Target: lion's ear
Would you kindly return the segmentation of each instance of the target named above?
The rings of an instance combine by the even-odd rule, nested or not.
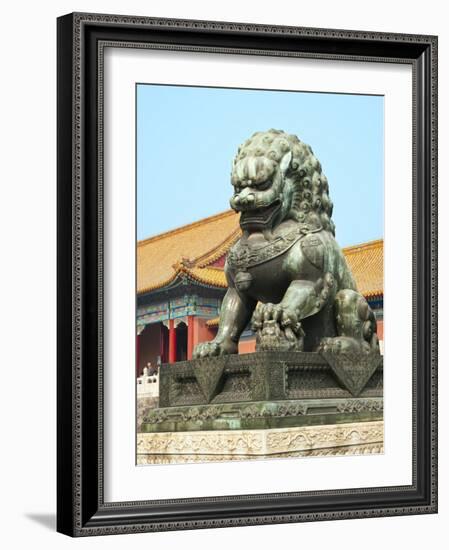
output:
[[[280,169],[282,174],[285,175],[285,174],[290,166],[290,165],[292,158],[292,151],[290,151],[285,154],[281,160],[280,165]]]

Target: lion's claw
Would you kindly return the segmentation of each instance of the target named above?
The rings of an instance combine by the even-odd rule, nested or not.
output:
[[[265,304],[259,303],[253,315],[251,328],[256,332],[256,350],[261,351],[268,351],[272,350],[283,351],[302,351],[304,334],[297,314],[289,308],[282,304],[277,304],[267,303]]]
[[[196,346],[193,352],[193,358],[211,357],[237,353],[238,349],[236,344],[234,342],[230,342],[211,340],[213,341],[205,342],[201,343]]]
[[[257,306],[252,319],[252,329],[255,331],[260,330],[267,321],[276,321],[283,329],[290,327],[295,334],[301,335],[302,329],[296,312],[281,304],[264,303],[259,303]]]

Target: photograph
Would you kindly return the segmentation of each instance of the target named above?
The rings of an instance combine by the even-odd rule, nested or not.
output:
[[[384,318],[384,96],[378,95],[174,85],[138,82],[135,89],[136,174],[136,371],[128,374],[136,379],[136,464],[143,465],[300,457],[327,457],[384,453],[383,392]]]
[[[58,18],[57,203],[57,344],[57,531],[74,537],[309,522],[437,513],[437,35],[379,28],[375,31],[271,23],[75,12]]]

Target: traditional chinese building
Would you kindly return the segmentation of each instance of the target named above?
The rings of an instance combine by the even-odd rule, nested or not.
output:
[[[240,237],[239,216],[230,210],[139,242],[137,248],[137,371],[140,375],[148,363],[155,365],[159,362],[174,362],[191,358],[193,349],[197,343],[212,339],[217,332],[219,309],[227,287],[224,269],[226,255],[231,246]],[[378,332],[382,350],[383,338],[383,239],[344,248],[344,253],[357,283],[359,291],[365,296],[376,315],[378,323]],[[254,335],[249,328],[242,336],[239,346],[239,353],[250,353],[256,348]]]

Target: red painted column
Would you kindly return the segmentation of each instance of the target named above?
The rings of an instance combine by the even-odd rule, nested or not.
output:
[[[191,315],[187,316],[188,321],[187,346],[187,358],[188,360],[192,359],[193,350],[194,334],[194,317]]]
[[[169,323],[169,363],[172,363],[176,362],[176,329],[174,325],[174,320],[170,318]]]

